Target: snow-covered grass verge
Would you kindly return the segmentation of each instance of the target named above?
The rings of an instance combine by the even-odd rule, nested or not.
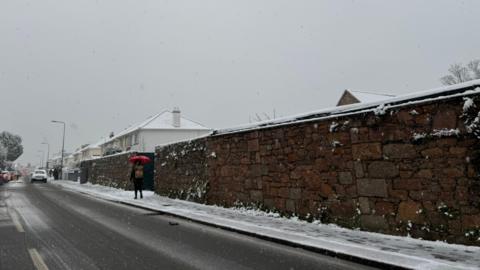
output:
[[[275,214],[244,208],[226,208],[215,206],[211,206],[163,197],[145,190],[143,200],[133,200],[133,191],[127,191],[88,183],[82,185],[76,182],[59,180],[49,182],[72,191],[80,192],[108,200],[117,201],[170,214],[213,225],[270,239],[276,239],[286,243],[317,249],[354,257],[370,261],[386,263],[392,265],[413,269],[479,269],[480,263],[480,248],[414,239],[346,229],[331,224],[310,223],[296,219],[288,219]]]

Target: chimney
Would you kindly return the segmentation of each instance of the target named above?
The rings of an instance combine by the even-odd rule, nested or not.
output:
[[[179,108],[175,106],[172,112],[173,118],[173,122],[172,122],[174,127],[179,128],[181,125],[181,112]]]

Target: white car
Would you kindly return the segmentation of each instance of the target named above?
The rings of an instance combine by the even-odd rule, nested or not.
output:
[[[47,178],[48,178],[46,170],[35,170],[32,175],[31,178],[31,182],[33,183],[35,181],[43,181],[45,183],[47,182]]]

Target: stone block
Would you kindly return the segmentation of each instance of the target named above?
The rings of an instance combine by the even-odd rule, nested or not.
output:
[[[249,171],[248,175],[251,177],[260,177],[268,174],[268,167],[263,165],[252,165],[247,168],[249,168],[248,172]],[[246,168],[248,167],[243,167]]]
[[[278,191],[278,196],[282,198],[289,198],[289,189],[287,188],[279,188]]]
[[[399,122],[406,125],[410,125],[413,124],[413,115],[409,112],[411,111],[403,110],[396,113],[397,118]]]
[[[322,197],[327,198],[334,194],[333,188],[330,185],[326,183],[320,183],[319,195]]]
[[[348,218],[349,219],[357,213],[356,210],[356,205],[352,202],[354,201],[344,201],[342,202],[336,202],[331,204],[330,207],[331,213],[336,217]]]
[[[296,169],[290,172],[290,179],[296,180],[301,178],[302,176],[302,172],[299,170]]]
[[[462,218],[462,226],[464,230],[468,229],[479,228],[480,226],[480,214],[478,215],[464,215]]]
[[[383,155],[391,159],[409,159],[417,157],[417,153],[414,146],[410,144],[388,144],[383,146]]]
[[[413,173],[412,171],[408,171],[400,170],[399,173],[400,178],[408,178],[412,177]]]
[[[397,220],[405,222],[409,220],[413,222],[419,222],[422,220],[422,216],[418,213],[421,208],[421,204],[418,203],[413,201],[404,201],[399,204],[399,205],[397,217]]]
[[[369,198],[365,197],[360,197],[359,200],[359,207],[362,214],[370,214],[371,212],[369,200]]]
[[[341,184],[345,185],[347,184],[351,184],[353,181],[352,174],[349,172],[339,172],[338,175],[338,179],[340,183]]]
[[[265,207],[267,207],[269,209],[274,209],[276,207],[275,200],[273,199],[264,199],[263,203]]]
[[[384,134],[384,141],[406,141],[410,140],[412,134],[405,129],[399,128],[399,127],[395,125],[396,126],[389,126],[391,127],[385,129]]]
[[[468,215],[472,215],[473,214],[479,213],[479,209],[473,206],[469,205],[470,206],[465,206],[461,207],[461,213]]]
[[[393,182],[393,188],[397,190],[421,190],[422,188],[422,181],[419,179],[412,178],[409,178],[405,179],[394,179]]]
[[[393,162],[385,161],[375,161],[371,163],[370,163],[368,167],[368,169],[369,177],[378,178],[391,178],[395,177],[399,175],[399,171],[397,167]]]
[[[345,188],[345,195],[347,195],[349,197],[356,197],[357,195],[358,194],[356,185],[350,185]]]
[[[360,161],[355,161],[354,164],[354,168],[356,177],[359,178],[363,178],[365,176],[362,162]]]
[[[415,177],[421,178],[430,179],[433,177],[433,174],[431,170],[429,169],[423,169],[419,170],[416,174]]]
[[[444,176],[453,178],[456,177],[461,177],[465,175],[465,169],[462,167],[453,167],[451,168],[447,168],[443,169],[443,174]]]
[[[286,211],[293,213],[297,212],[296,211],[296,204],[294,200],[287,199],[285,202]]]
[[[395,214],[395,208],[393,204],[393,203],[382,201],[378,201],[375,205],[375,214],[380,215],[391,215],[392,213]]]
[[[289,191],[289,198],[294,200],[299,199],[303,198],[302,197],[302,190],[299,188],[290,188]]]
[[[259,190],[251,190],[250,193],[250,197],[252,201],[259,202],[263,201],[263,192]]]
[[[461,221],[457,220],[449,220],[448,223],[448,230],[450,234],[457,234],[457,233],[462,231],[461,228]]]
[[[433,120],[433,129],[455,129],[457,125],[457,117],[458,117],[455,111],[450,109],[441,109],[434,115]]]
[[[371,231],[376,232],[380,232],[387,231],[389,227],[387,221],[384,217],[376,215],[362,215],[360,218],[360,223],[362,228]]]
[[[249,139],[255,139],[259,137],[259,133],[258,131],[254,131],[252,132],[251,132],[247,134],[246,134]]]
[[[381,144],[379,143],[365,143],[361,144],[356,144],[352,145],[352,155],[355,161],[356,160],[370,160],[381,159],[382,157],[382,153]]]
[[[450,147],[449,152],[450,154],[455,156],[464,157],[466,155],[467,149],[466,147]]]
[[[385,133],[384,135],[384,131],[379,128],[369,128],[368,133],[369,131],[369,140],[372,141],[383,141]]]
[[[435,158],[441,157],[443,156],[443,152],[442,149],[438,148],[431,148],[421,151],[421,153],[424,157]]]
[[[417,125],[426,127],[430,125],[432,120],[430,114],[426,113],[424,114],[423,114],[416,116],[414,120]]]
[[[252,152],[259,151],[259,143],[258,139],[253,139],[248,141],[248,145],[247,148],[249,152]]]
[[[358,195],[362,196],[373,197],[387,197],[387,185],[385,180],[383,179],[358,179],[357,182],[357,189]]]

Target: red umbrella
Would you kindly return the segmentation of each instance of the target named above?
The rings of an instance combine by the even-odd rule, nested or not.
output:
[[[133,163],[134,165],[136,162],[140,162],[143,166],[144,165],[148,163],[152,161],[151,160],[149,157],[141,155],[137,155],[129,158],[129,162]]]

